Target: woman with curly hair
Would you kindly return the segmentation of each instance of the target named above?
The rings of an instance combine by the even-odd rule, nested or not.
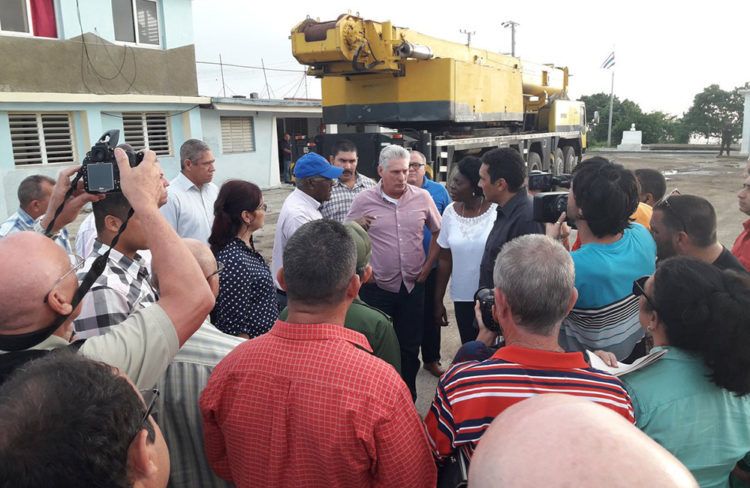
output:
[[[750,285],[747,277],[690,258],[678,257],[662,262],[653,276],[641,278],[634,283],[634,294],[640,295],[640,322],[653,339],[656,350],[666,349],[667,353],[657,362],[622,378],[632,398],[638,427],[672,453],[689,468],[702,487],[729,487],[730,474],[738,462],[750,451],[750,323]]]
[[[220,288],[215,307],[211,315],[213,323],[221,332],[246,338],[252,338],[265,333],[272,327],[278,315],[278,308],[275,288],[270,270],[264,259],[255,249],[252,237],[253,233],[263,227],[267,208],[258,185],[242,180],[230,180],[223,184],[214,205],[214,220],[211,234],[208,241],[217,260],[223,268],[220,277]]]
[[[466,343],[477,338],[478,329],[474,325],[474,296],[479,284],[479,268],[486,241],[497,217],[496,204],[485,200],[482,190],[479,186],[479,169],[482,163],[479,158],[468,156],[460,161],[447,187],[453,202],[445,209],[442,219],[441,229],[437,242],[440,248],[439,263],[436,282],[434,318],[437,324],[443,325],[447,323],[446,312],[443,301],[449,280],[451,284],[451,298],[454,303],[455,316],[462,343]]]

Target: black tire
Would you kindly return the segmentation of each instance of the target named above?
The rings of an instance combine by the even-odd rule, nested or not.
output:
[[[541,171],[542,169],[542,163],[540,155],[538,153],[529,151],[528,156],[527,166],[528,172],[536,170]]]
[[[575,167],[577,163],[577,158],[575,150],[572,146],[565,146],[563,149],[563,157],[564,165],[563,163],[564,172],[570,174]]]
[[[564,156],[562,148],[556,148],[551,156],[551,170],[554,176],[558,176],[565,172],[564,160]]]

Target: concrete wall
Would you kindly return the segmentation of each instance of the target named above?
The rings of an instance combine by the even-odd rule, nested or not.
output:
[[[34,174],[44,174],[55,177],[66,164],[51,164],[15,166],[9,129],[8,112],[24,111],[33,112],[50,111],[71,113],[76,162],[82,161],[92,144],[104,131],[112,129],[123,130],[122,119],[116,115],[124,111],[163,111],[178,113],[169,118],[171,155],[158,157],[167,177],[171,179],[179,173],[179,147],[188,138],[203,138],[200,113],[197,108],[181,114],[176,112],[187,110],[191,107],[177,104],[169,105],[137,104],[66,104],[60,103],[30,104],[0,104],[0,219],[4,219],[16,210],[17,204],[16,193],[18,185],[25,177]],[[121,131],[120,142],[126,142]]]
[[[272,113],[266,112],[231,111],[204,109],[200,109],[200,115],[204,141],[211,147],[217,161],[214,182],[220,185],[228,179],[234,178],[248,180],[263,188],[279,185],[278,154],[278,140],[276,132],[276,116]],[[221,142],[221,131],[220,120],[221,116],[253,117],[254,123],[255,147],[254,152],[225,154]]]
[[[164,95],[198,96],[194,45],[189,45],[166,50],[131,47],[110,44],[92,34],[86,34],[88,58],[83,57],[80,37],[64,41],[24,37],[0,36],[0,59],[13,61],[4,65],[0,72],[0,92],[33,92]]]
[[[742,136],[741,153],[750,156],[750,89],[744,92],[745,99],[744,106],[744,119],[743,123]]]
[[[80,0],[80,25],[75,0],[58,0],[57,5],[58,39],[0,35],[0,59],[13,62],[5,62],[0,70],[0,92],[31,92],[168,95],[197,96],[198,92],[193,41],[191,0],[159,0],[160,46],[126,44],[115,40],[111,2],[107,0]],[[82,37],[85,41],[85,51],[82,57]]]

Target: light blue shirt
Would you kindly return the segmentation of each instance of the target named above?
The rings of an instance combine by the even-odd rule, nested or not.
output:
[[[575,269],[575,284],[579,296],[574,308],[563,323],[560,335],[560,344],[567,351],[577,351],[602,349],[614,353],[620,361],[627,358],[644,334],[639,322],[639,298],[632,293],[633,281],[643,276],[654,274],[656,257],[656,245],[648,230],[634,222],[623,233],[622,237],[615,242],[607,244],[595,243],[584,244],[581,248],[571,253]]]
[[[0,239],[14,233],[26,231],[33,231],[34,224],[34,220],[29,214],[19,207],[16,212],[10,216],[7,220],[0,225]],[[54,241],[59,245],[70,255],[72,251],[67,230],[63,226]]]
[[[214,218],[214,203],[218,195],[219,189],[216,184],[211,182],[204,184],[199,188],[181,172],[170,183],[168,189],[168,201],[161,209],[162,214],[175,230],[180,237],[196,239],[207,244]]]
[[[621,377],[631,397],[635,411],[636,425],[680,460],[694,475],[701,487],[728,487],[730,473],[736,463],[750,451],[750,396],[740,397],[715,385],[707,376],[709,372],[701,358],[677,347],[667,346],[668,352],[660,360],[645,368]],[[652,351],[657,351],[664,348],[656,347]]]

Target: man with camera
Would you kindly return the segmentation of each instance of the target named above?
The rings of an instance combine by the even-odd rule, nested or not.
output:
[[[571,187],[567,201],[567,218],[577,229],[581,247],[571,253],[575,268],[575,283],[579,296],[574,308],[564,322],[560,333],[560,344],[566,351],[605,350],[613,353],[620,361],[634,359],[645,354],[644,333],[640,325],[638,298],[632,293],[633,280],[654,273],[656,258],[656,245],[648,230],[642,225],[629,221],[639,202],[638,186],[634,173],[602,157],[593,157],[579,164],[574,171]],[[559,237],[563,225],[561,221],[549,228],[548,235]]]
[[[507,408],[525,399],[541,393],[563,393],[586,398],[609,408],[633,423],[633,408],[629,397],[620,381],[615,377],[591,368],[580,353],[565,353],[558,343],[560,325],[577,300],[573,260],[562,245],[543,235],[524,235],[516,238],[505,245],[498,256],[494,268],[494,319],[501,324],[505,345],[486,360],[457,363],[440,378],[434,400],[425,420],[434,447],[439,458],[456,454],[459,449],[466,458],[470,458],[480,438],[493,419]],[[491,343],[498,334],[487,332],[481,314],[477,313],[480,330],[479,339]]]
[[[493,273],[495,260],[498,253],[506,243],[519,236],[529,234],[544,234],[544,228],[542,224],[533,220],[533,208],[525,187],[526,165],[518,151],[511,148],[500,148],[489,151],[482,156],[479,184],[487,201],[497,204],[497,217],[486,242],[484,252],[481,259],[479,283],[480,288],[491,288],[493,284]]]
[[[120,149],[114,149],[122,191],[148,232],[145,240],[152,252],[154,272],[159,273],[161,297],[159,303],[137,311],[104,336],[93,337],[75,345],[81,354],[116,367],[130,377],[139,388],[148,388],[155,384],[181,345],[197,330],[214,304],[213,295],[196,261],[157,208],[163,189],[155,153],[146,150],[142,164],[131,168],[126,153]],[[0,240],[0,267],[4,272],[0,287],[0,369],[3,377],[17,366],[47,351],[67,347],[73,332],[72,322],[80,311],[78,281],[74,273],[83,262],[71,263],[67,254],[49,238],[34,232],[21,232]],[[64,198],[71,186],[70,179],[80,168],[74,167],[62,171],[52,194],[48,211],[38,224],[44,230],[54,219],[53,234],[75,219],[84,203],[102,200],[105,195],[90,195],[77,187],[68,200]],[[59,207],[63,207],[55,220],[54,215]]]

